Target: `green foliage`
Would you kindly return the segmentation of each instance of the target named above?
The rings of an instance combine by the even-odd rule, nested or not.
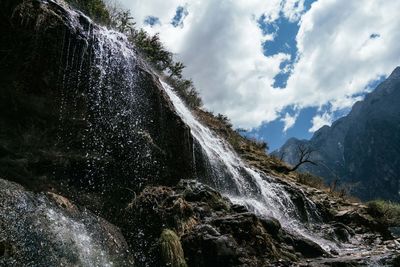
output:
[[[85,13],[95,21],[104,25],[109,25],[111,21],[110,14],[106,6],[102,0],[66,0],[69,4]]]
[[[142,29],[129,36],[129,40],[135,44],[135,45],[146,58],[158,71],[162,72],[168,69],[174,65],[172,55],[169,51],[165,50],[161,42],[160,43],[159,35],[157,34],[153,36],[150,36]]]
[[[135,46],[152,66],[158,71],[162,73],[170,73],[165,79],[175,90],[189,107],[196,108],[202,105],[201,99],[191,80],[183,79],[182,72],[185,67],[183,63],[174,61],[173,54],[164,48],[159,38],[159,35],[150,36],[142,29],[138,31],[131,30],[127,37]]]
[[[375,200],[367,203],[368,209],[369,214],[378,219],[383,223],[389,226],[400,226],[400,204],[388,201],[380,200]]]
[[[232,123],[231,123],[229,118],[225,115],[218,113],[219,114],[215,117],[228,128],[232,128]]]
[[[178,94],[185,102],[189,107],[194,108],[200,107],[202,105],[202,101],[200,97],[191,80],[181,79],[176,78],[172,77],[167,77],[166,80],[175,90]]]
[[[170,77],[172,77],[174,76],[180,79],[182,78],[182,72],[185,67],[183,63],[179,62],[176,62],[169,67]]]
[[[315,176],[309,173],[297,173],[297,181],[302,184],[312,187],[320,189],[324,188],[325,186],[321,177]]]
[[[112,14],[110,24],[111,27],[117,30],[122,33],[129,35],[132,35],[136,33],[136,31],[134,27],[136,23],[134,22],[129,10],[123,11],[125,10],[121,10],[119,11],[115,9],[114,8],[114,12],[109,12]]]
[[[163,259],[166,266],[177,267],[188,267],[184,257],[184,254],[179,237],[176,234],[173,230],[168,229],[164,229],[161,234],[160,239],[160,244],[161,254]]]

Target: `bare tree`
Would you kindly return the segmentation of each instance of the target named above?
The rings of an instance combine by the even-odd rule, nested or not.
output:
[[[288,171],[291,172],[297,170],[300,166],[306,163],[307,163],[314,165],[318,165],[317,164],[315,161],[311,160],[311,154],[316,151],[312,149],[312,148],[304,144],[299,144],[298,146],[297,144],[297,149],[298,159],[297,164],[296,164]]]
[[[284,161],[286,154],[286,152],[283,148],[281,152],[280,150],[279,156],[279,160],[281,161]]]

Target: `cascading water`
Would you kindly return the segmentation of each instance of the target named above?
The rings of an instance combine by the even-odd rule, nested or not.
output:
[[[76,207],[64,208],[58,205],[45,194],[36,194],[26,191],[20,186],[0,179],[0,221],[2,226],[7,226],[6,230],[1,226],[0,231],[1,242],[6,241],[19,248],[14,256],[18,262],[0,256],[0,266],[101,266],[108,267],[129,265],[126,251],[119,250],[118,245],[111,249],[109,243],[118,240],[114,233],[105,231],[106,224],[90,213],[84,210],[80,211]]]
[[[122,195],[128,199],[132,193],[126,188],[135,189],[145,185],[148,180],[167,174],[162,168],[166,160],[165,154],[157,139],[160,136],[155,134],[158,126],[156,120],[163,121],[162,115],[153,89],[142,86],[146,81],[136,51],[124,34],[97,25],[81,13],[60,5],[60,2],[50,1],[48,5],[54,5],[61,9],[68,27],[63,40],[58,83],[60,91],[59,142],[66,142],[65,146],[76,145],[71,149],[78,149],[84,151],[85,163],[84,169],[79,173],[57,173],[57,176],[65,175],[68,183],[86,189],[91,189],[103,192],[119,191],[117,197]]]
[[[305,224],[301,220],[302,216],[283,185],[274,178],[263,174],[247,166],[226,142],[217,136],[208,128],[198,121],[169,85],[161,81],[163,87],[173,103],[176,110],[187,125],[190,127],[192,135],[203,151],[209,166],[211,166],[213,179],[212,184],[217,189],[226,195],[235,203],[243,205],[261,216],[270,216],[279,220],[284,228],[294,233],[299,234],[318,243],[326,249],[336,248],[335,244],[310,233],[307,229]],[[314,203],[303,195],[307,219],[314,223],[318,223],[319,215]],[[225,179],[229,181],[220,181]]]

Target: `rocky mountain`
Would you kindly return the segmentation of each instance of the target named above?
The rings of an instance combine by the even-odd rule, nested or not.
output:
[[[399,238],[388,222],[381,220],[380,213],[363,204],[332,196],[327,192],[300,184],[295,174],[285,174],[282,163],[265,154],[263,146],[242,137],[223,120],[201,109],[190,109],[167,82],[165,75],[154,70],[134,44],[123,34],[98,25],[85,15],[60,0],[1,0],[0,5],[0,178],[0,266],[145,266],[170,267],[242,266],[317,266],[394,265],[399,263]]]
[[[305,140],[290,139],[274,154],[279,156],[283,155],[283,159],[290,164],[295,164],[298,159],[298,148],[303,145],[313,150],[311,158],[318,165],[306,164],[302,165],[299,170],[311,173],[324,178],[327,183],[337,180],[339,185],[349,189],[354,195],[364,200],[368,200],[380,198],[389,200],[400,201],[400,104],[400,67],[397,67],[387,79],[383,82],[372,92],[367,95],[364,100],[356,103],[348,115],[336,121],[330,126],[324,126],[316,132],[309,141]]]

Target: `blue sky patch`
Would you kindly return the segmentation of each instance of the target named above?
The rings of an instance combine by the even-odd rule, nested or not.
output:
[[[316,2],[318,0],[305,0],[304,2],[304,6],[305,12],[309,10],[311,7],[312,3]]]
[[[290,54],[292,59],[296,58],[297,51],[296,40],[296,36],[299,29],[299,26],[297,22],[290,22],[287,18],[281,17],[277,20],[271,24],[267,24],[263,21],[264,17],[260,17],[259,24],[264,34],[269,34],[274,33],[275,36],[273,41],[267,41],[263,43],[263,51],[266,56],[271,56],[280,53]]]
[[[318,109],[314,107],[306,108],[301,110],[293,127],[287,130],[285,134],[283,131],[284,127],[284,122],[279,118],[271,122],[262,124],[260,127],[253,129],[248,132],[244,133],[244,135],[266,141],[269,146],[269,151],[271,152],[279,148],[290,138],[295,137],[299,139],[310,139],[313,135],[308,131],[312,126],[311,120],[316,114]],[[293,114],[294,112],[291,107],[282,111],[282,115],[288,113]]]
[[[298,21],[292,22],[285,17],[283,13],[281,13],[279,19],[271,23],[266,23],[264,14],[259,18],[258,23],[260,28],[264,34],[274,34],[274,41],[267,41],[263,43],[263,50],[265,56],[272,56],[281,53],[290,54],[290,60],[283,62],[280,67],[281,72],[274,77],[274,82],[272,86],[275,88],[285,88],[288,80],[291,73],[290,71],[296,59],[298,51],[297,46],[296,37],[299,30],[299,25]],[[303,13],[308,11],[311,7],[312,3],[317,0],[306,0],[304,3],[304,9]],[[297,1],[295,4],[296,5],[300,4]]]
[[[171,24],[175,27],[183,27],[183,22],[186,17],[189,13],[186,7],[182,6],[178,6],[176,10],[176,13],[171,22]]]
[[[274,41],[267,41],[263,43],[263,51],[265,56],[272,56],[281,53],[290,54],[290,60],[283,62],[280,67],[281,71],[278,75],[275,76],[274,81],[273,87],[278,88],[285,88],[288,79],[290,75],[290,71],[287,71],[288,66],[290,69],[296,58],[298,50],[297,49],[296,36],[299,29],[299,26],[297,22],[291,22],[287,19],[282,16],[280,18],[272,23],[268,24],[264,22],[264,17],[261,17],[258,22],[260,27],[264,34],[274,34]]]
[[[380,37],[380,34],[376,33],[372,33],[370,36],[370,39],[376,39]]]
[[[161,25],[161,23],[158,17],[152,16],[147,16],[144,21],[144,24],[147,25],[153,26],[157,24],[160,25]]]

